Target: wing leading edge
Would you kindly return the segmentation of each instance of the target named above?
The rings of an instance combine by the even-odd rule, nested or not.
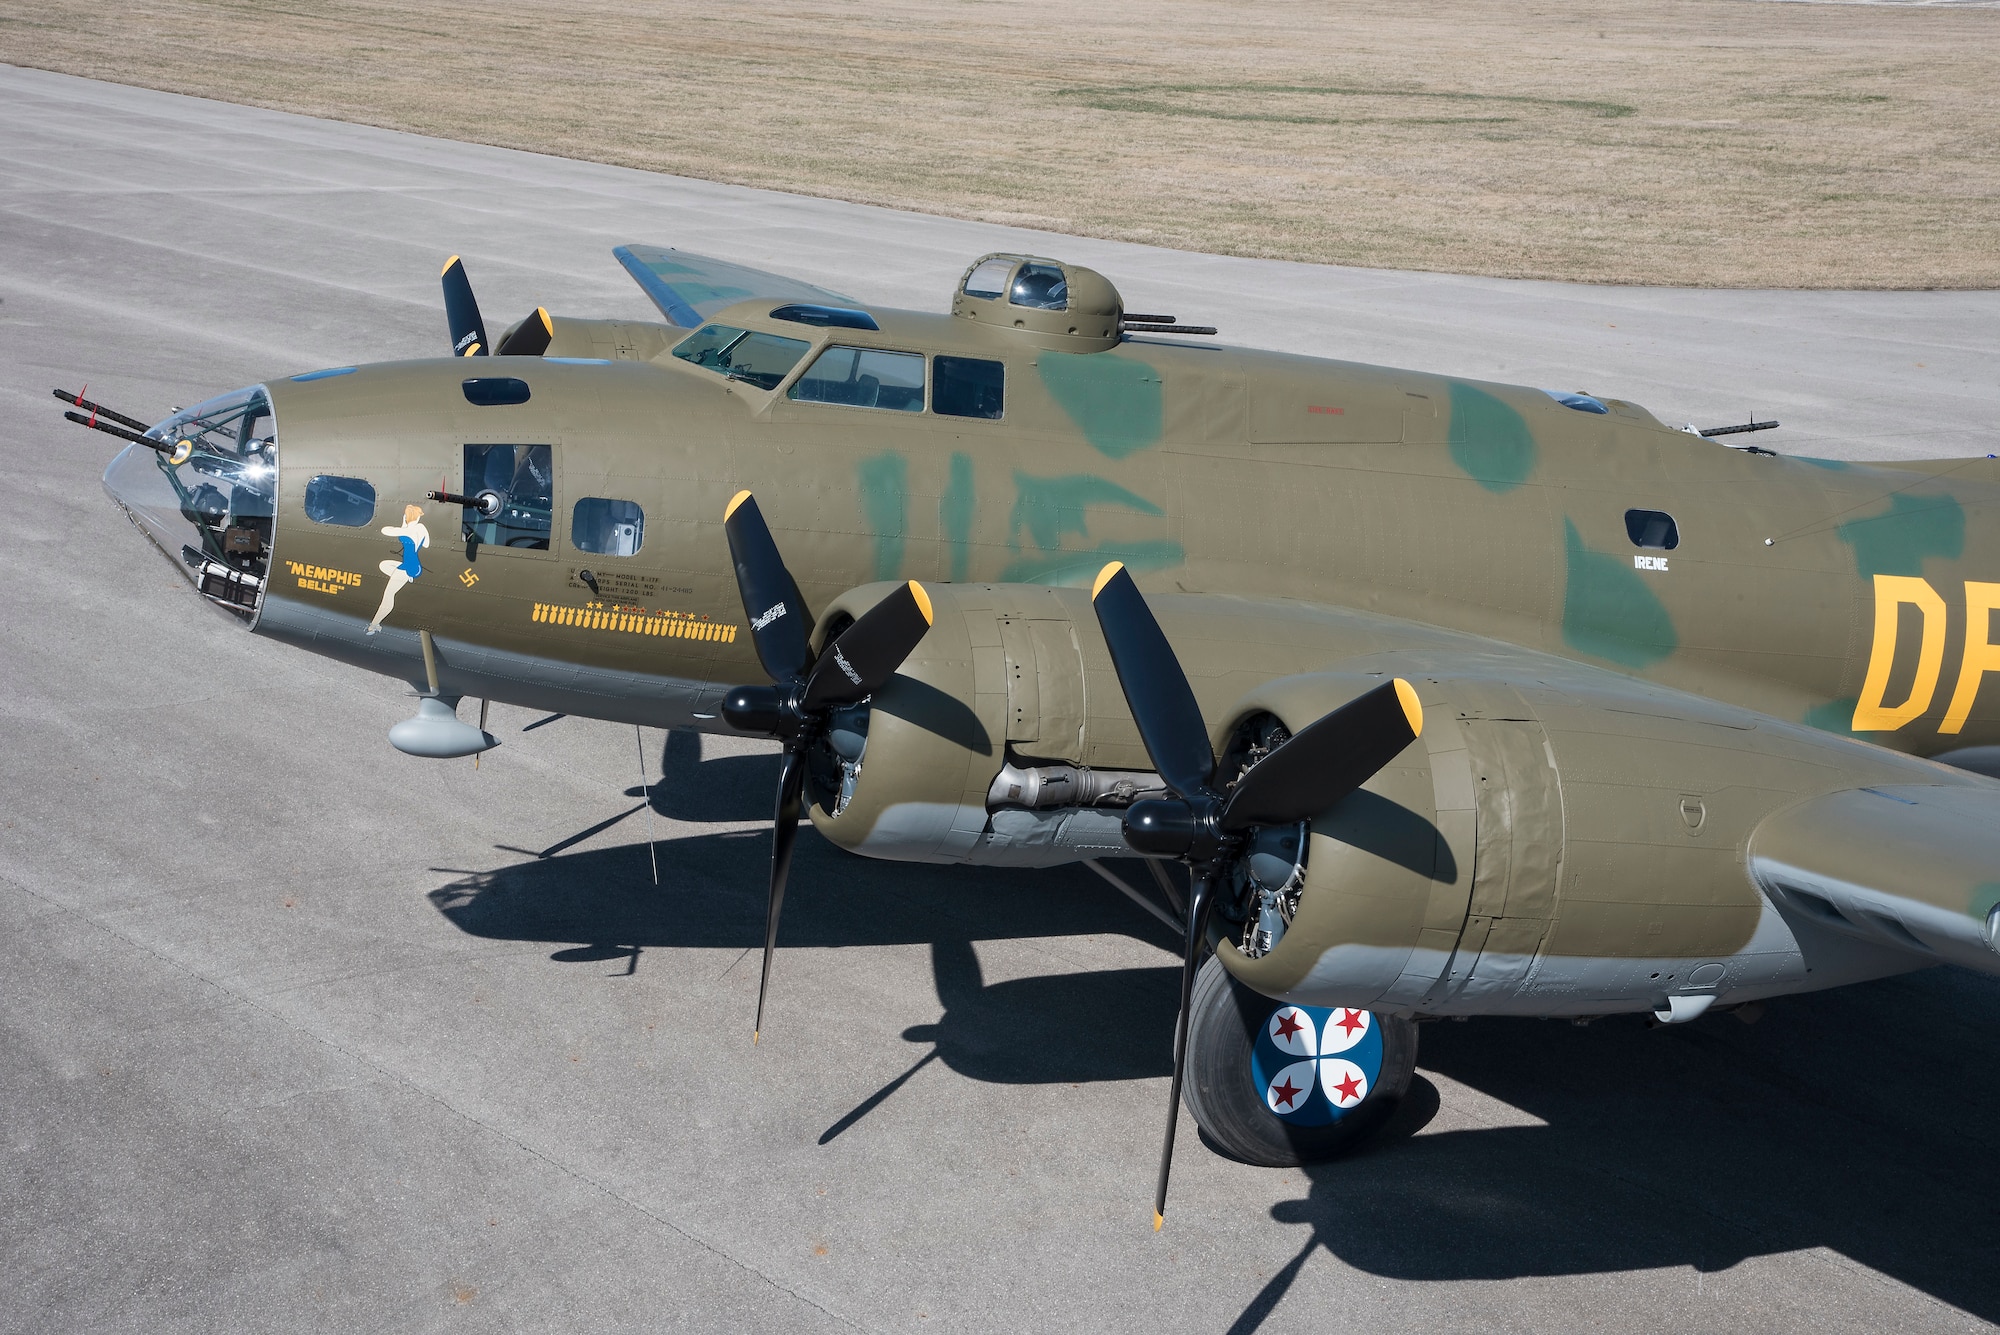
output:
[[[1837,930],[1987,973],[2000,971],[2000,788],[1900,784],[1852,788],[1821,795],[1768,816],[1749,842],[1749,868],[1760,886],[1782,905]]]
[[[853,306],[853,299],[803,281],[667,247],[644,245],[616,246],[613,253],[670,323],[692,329],[724,307],[755,297]]]

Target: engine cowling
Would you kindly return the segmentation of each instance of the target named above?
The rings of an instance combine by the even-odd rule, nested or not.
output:
[[[1082,591],[1014,585],[932,585],[933,627],[893,681],[864,705],[839,718],[809,758],[810,817],[826,837],[856,853],[896,860],[1039,866],[1128,853],[1118,826],[1122,807],[1157,784],[1119,695]],[[820,618],[816,641],[823,644],[894,585],[858,587],[834,602]]]
[[[1420,674],[1407,656],[1382,656],[1383,669],[1412,679],[1426,708],[1424,735],[1363,788],[1311,824],[1295,906],[1275,944],[1258,954],[1253,921],[1217,948],[1226,969],[1259,992],[1298,1003],[1420,1014],[1590,1015],[1651,1009],[1666,1016],[1921,967],[1911,956],[1836,937],[1780,914],[1745,872],[1745,845],[1766,815],[1804,795],[1870,782],[1940,782],[1939,768],[1640,683],[1598,684],[1586,668],[1526,685],[1473,675]],[[1236,730],[1272,717],[1294,732],[1382,680],[1382,672],[1339,672],[1275,680],[1249,693],[1236,710]]]

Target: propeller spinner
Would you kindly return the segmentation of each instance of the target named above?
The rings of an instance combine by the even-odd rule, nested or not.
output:
[[[759,1038],[791,856],[800,816],[807,749],[820,737],[835,710],[863,701],[887,683],[929,629],[934,617],[930,599],[920,584],[911,580],[887,595],[814,658],[810,647],[811,617],[752,494],[746,489],[732,498],[723,516],[740,591],[759,661],[776,685],[744,685],[731,690],[722,701],[721,714],[737,730],[769,735],[784,742],[784,756],[776,798],[765,941],[753,1043]]]
[[[1112,562],[1101,571],[1092,590],[1093,605],[1129,707],[1149,755],[1173,797],[1133,802],[1122,821],[1126,842],[1136,853],[1185,859],[1192,870],[1168,1118],[1154,1201],[1154,1229],[1162,1227],[1183,1082],[1193,986],[1205,943],[1216,890],[1248,848],[1250,835],[1258,827],[1300,822],[1323,813],[1391,761],[1422,732],[1422,707],[1411,684],[1397,677],[1312,723],[1247,771],[1225,795],[1212,785],[1215,759],[1194,693],[1160,626],[1122,563]]]

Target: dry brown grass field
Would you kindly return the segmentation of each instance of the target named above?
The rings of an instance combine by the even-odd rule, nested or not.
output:
[[[0,60],[363,123],[716,180],[1205,251],[1360,265],[1606,282],[1781,287],[1988,287],[2000,285],[2000,8],[1758,3],[1747,0],[1345,0],[1096,0],[770,0],[685,6],[627,0],[291,0],[283,5],[247,0],[8,0],[0,9]]]

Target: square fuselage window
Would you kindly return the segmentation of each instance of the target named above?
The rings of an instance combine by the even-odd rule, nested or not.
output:
[[[467,510],[465,521],[472,536],[481,544],[517,549],[549,550],[553,502],[552,446],[544,444],[465,444],[464,449],[464,495],[487,503]]]
[[[585,497],[576,502],[572,512],[571,544],[581,552],[618,557],[629,557],[637,554],[643,543],[644,517],[642,507],[632,501],[597,497]]]
[[[1004,365],[1001,361],[941,355],[934,358],[933,411],[938,414],[994,420],[1001,418],[1004,410]]]

